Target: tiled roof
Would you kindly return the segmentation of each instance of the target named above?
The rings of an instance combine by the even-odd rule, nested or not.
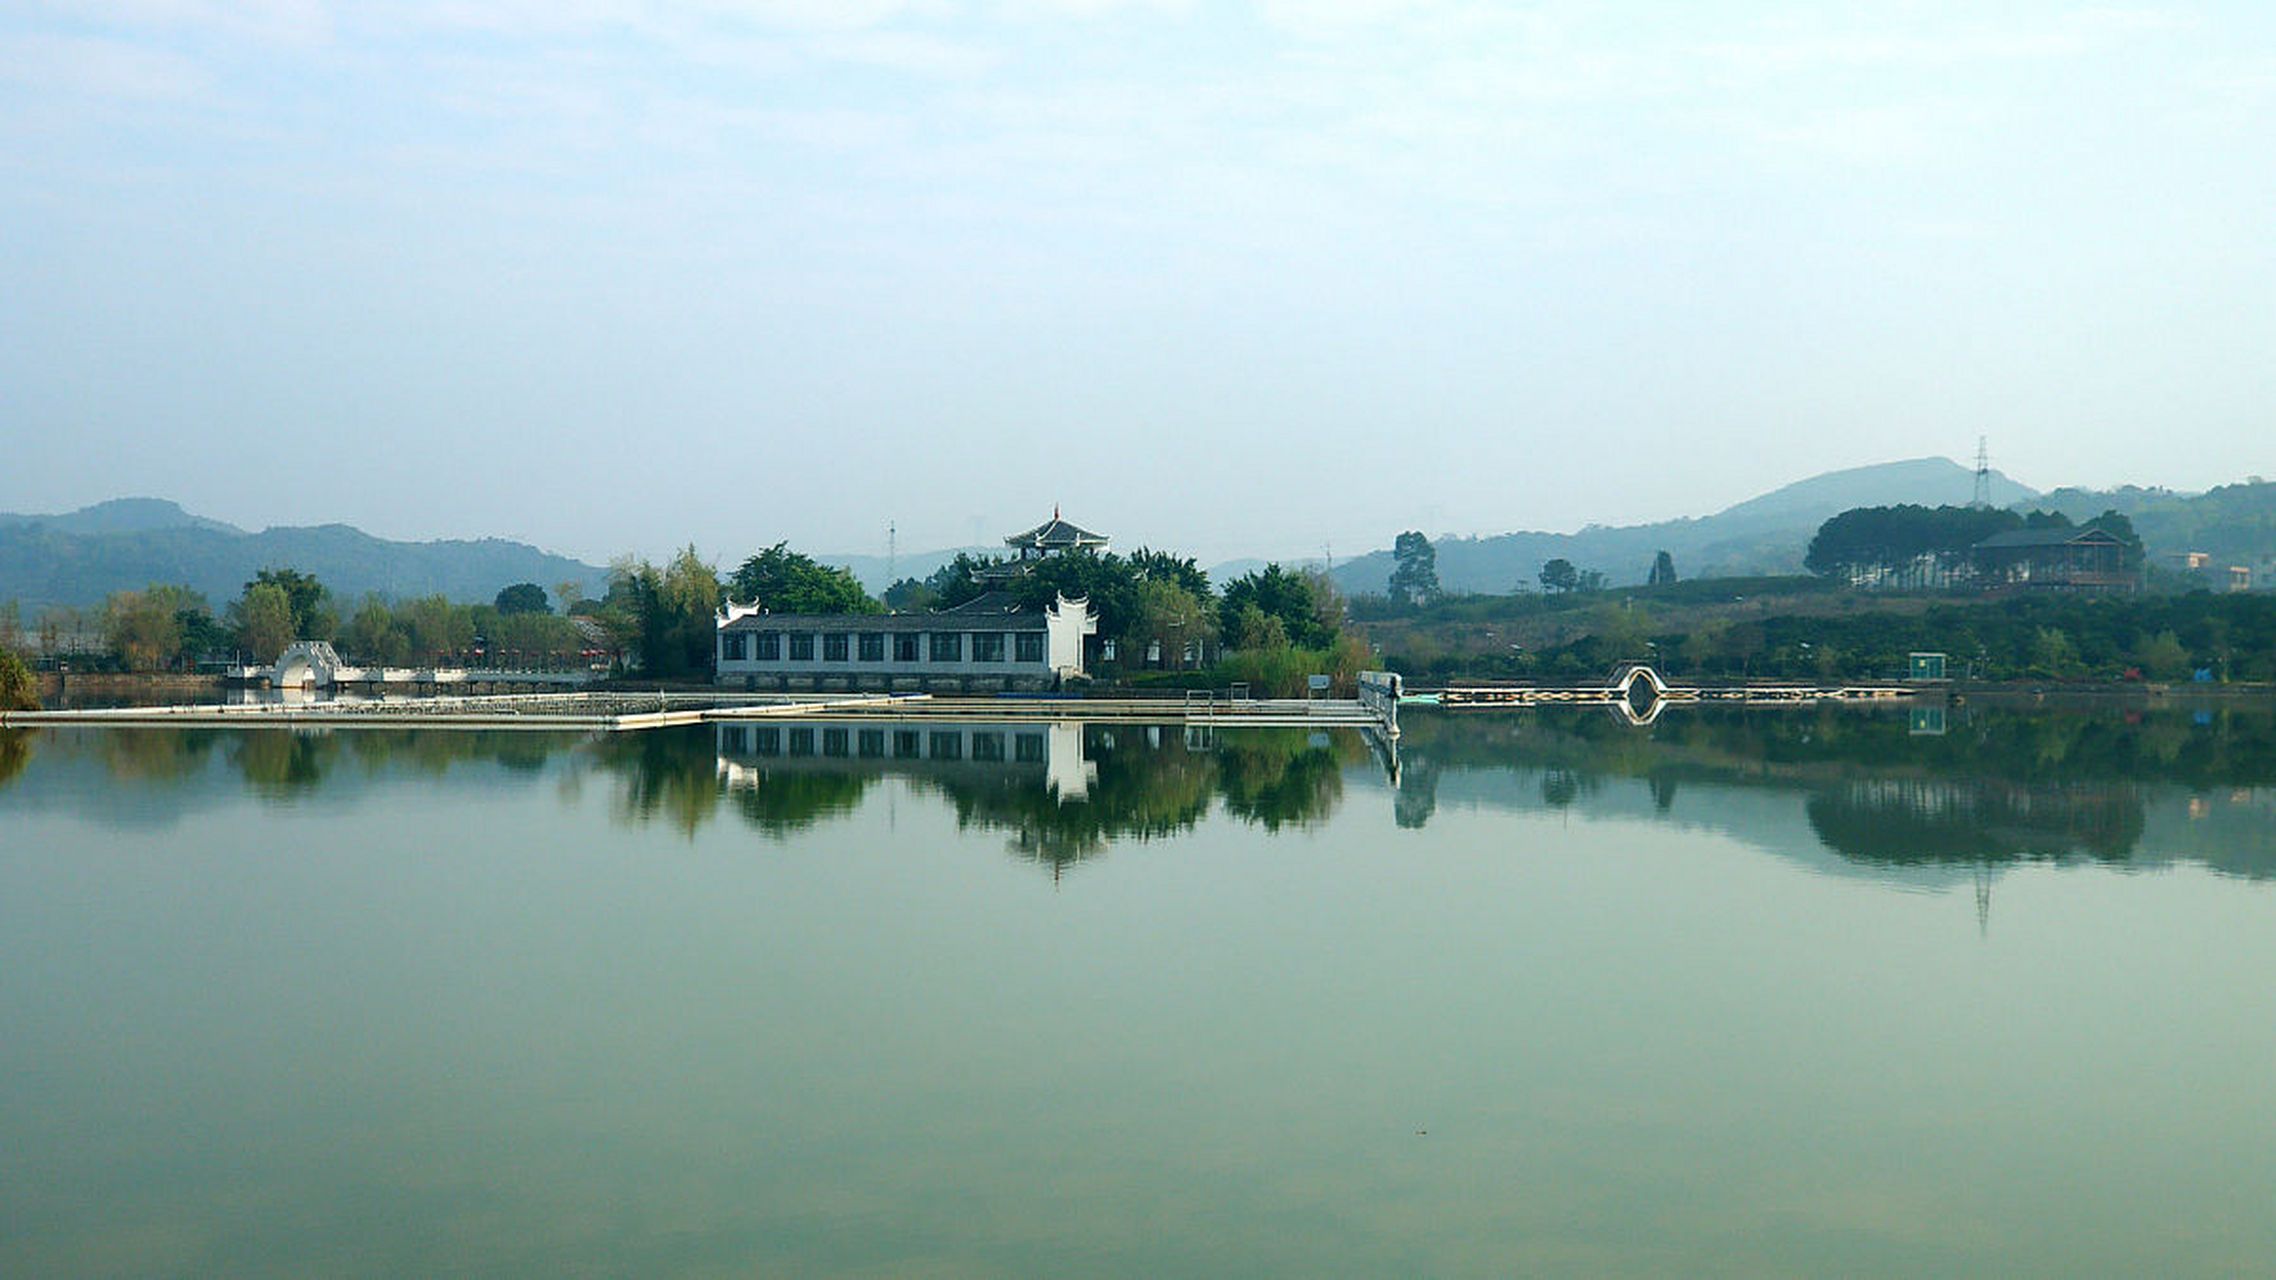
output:
[[[1106,545],[1109,541],[1108,536],[1080,528],[1060,518],[1055,514],[1051,520],[1028,531],[1010,536],[1004,540],[1007,546],[1044,548]]]
[[[1009,632],[1045,630],[1048,616],[1041,609],[1009,612],[965,612],[816,615],[780,614],[756,614],[743,616],[718,628],[723,632],[797,631],[813,633],[834,632],[856,633],[863,632],[904,633],[998,631]]]

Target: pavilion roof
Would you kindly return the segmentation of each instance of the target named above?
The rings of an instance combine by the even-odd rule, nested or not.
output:
[[[1059,550],[1087,547],[1104,547],[1111,541],[1106,535],[1087,530],[1066,521],[1055,511],[1052,519],[1027,531],[1006,537],[1004,541],[1007,546],[1020,549]]]

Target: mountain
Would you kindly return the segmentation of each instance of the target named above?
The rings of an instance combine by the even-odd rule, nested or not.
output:
[[[1576,533],[1518,532],[1482,537],[1440,539],[1436,544],[1438,577],[1447,590],[1504,593],[1515,587],[1534,590],[1542,563],[1562,557],[1580,569],[1601,571],[1613,586],[1643,582],[1658,551],[1668,550],[1683,577],[1798,573],[1806,546],[1824,519],[1856,506],[1914,503],[1930,506],[1967,503],[1973,496],[1975,471],[1947,458],[1929,457],[1835,471],[1792,483],[1707,516],[1628,526],[1589,526]],[[1351,593],[1382,593],[1393,565],[1389,550],[1381,550],[1343,562],[1333,572],[1338,584]],[[2030,502],[2038,492],[1995,472],[1991,474],[1992,501],[1999,506]]]
[[[56,516],[0,514],[0,600],[17,599],[31,614],[51,605],[97,605],[112,592],[161,583],[188,585],[218,607],[240,595],[244,583],[265,567],[289,567],[313,574],[345,603],[372,591],[399,598],[440,593],[460,601],[489,601],[503,586],[532,581],[552,592],[556,583],[576,580],[588,595],[605,590],[606,570],[506,539],[399,542],[378,538],[346,525],[275,527],[254,534],[184,511],[174,503],[153,499],[123,499]]]
[[[886,556],[857,554],[814,554],[819,563],[848,569],[871,595],[881,595],[893,582],[903,578],[924,579],[963,552],[983,556],[1007,554],[1001,543],[992,547],[978,546],[902,553],[890,560]],[[735,564],[722,564],[722,573],[732,573]]]
[[[241,534],[245,531],[220,521],[192,515],[172,501],[157,498],[135,497],[109,500],[64,515],[25,515],[0,513],[0,529],[34,524],[68,534],[133,533],[182,528],[201,528],[228,534]]]
[[[2130,518],[2154,562],[2192,551],[2207,553],[2217,573],[2233,565],[2251,568],[2256,584],[2265,585],[2276,568],[2276,484],[2256,478],[2246,482],[2218,487],[2197,495],[2163,489],[2126,486],[2110,490],[2060,488],[2043,496],[2034,505],[2059,511],[2080,523],[2110,509]]]

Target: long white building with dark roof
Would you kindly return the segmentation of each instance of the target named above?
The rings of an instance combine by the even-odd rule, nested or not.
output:
[[[756,690],[1049,690],[1085,673],[1086,639],[1098,633],[1098,619],[1088,601],[1059,596],[1049,608],[1023,607],[1006,591],[992,590],[952,608],[920,613],[813,615],[769,613],[763,600],[740,606],[730,601],[718,617],[715,658],[718,683]],[[1103,552],[1110,539],[1062,520],[1056,507],[1051,521],[1005,539],[1015,558],[980,575],[983,582],[1000,583],[1018,578],[1048,556],[1074,551]]]
[[[716,667],[719,683],[754,689],[833,690],[872,689],[1045,690],[1084,673],[1084,638],[1097,633],[1097,620],[1088,602],[1059,597],[1051,608],[1022,609],[1004,592],[991,592],[959,606],[935,612],[861,615],[773,614],[756,605],[728,605],[718,623]]]

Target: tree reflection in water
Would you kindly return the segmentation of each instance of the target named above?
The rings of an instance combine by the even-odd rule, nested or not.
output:
[[[2256,701],[2209,709],[2092,710],[1955,706],[1938,715],[1823,709],[1690,708],[1640,729],[1594,711],[1408,715],[1396,759],[1386,756],[1396,824],[1412,831],[1439,819],[1441,788],[1458,784],[1481,803],[1521,809],[1621,812],[1676,821],[1804,823],[1821,847],[1867,866],[1989,866],[2027,860],[2094,860],[2140,866],[2190,856],[2235,874],[2276,877],[2276,705]],[[150,800],[234,775],[260,799],[291,804],[338,776],[438,775],[471,762],[535,777],[560,757],[565,792],[590,775],[614,780],[613,812],[624,823],[663,822],[691,837],[726,812],[767,835],[786,838],[857,810],[883,780],[946,799],[963,829],[1007,832],[1012,853],[1059,870],[1121,843],[1177,837],[1216,813],[1272,832],[1325,821],[1340,808],[1349,778],[1379,776],[1360,733],[1122,724],[979,724],[935,720],[711,726],[611,735],[385,729],[145,729],[0,732],[0,786],[18,786],[48,752],[67,768],[90,762]],[[1798,810],[1733,807],[1728,798],[1750,790],[1798,793]],[[2188,836],[2151,820],[2186,808]],[[87,803],[114,803],[119,793],[95,789]]]
[[[0,788],[8,785],[24,772],[31,760],[30,734],[24,731],[10,730],[0,730]]]
[[[1641,730],[1586,712],[1509,715],[1412,715],[1404,723],[1400,824],[1420,827],[1436,811],[1436,790],[1453,770],[1512,771],[1537,776],[1540,804],[1553,810],[1577,805],[1608,780],[1634,779],[1647,785],[1654,813],[1680,817],[1684,783],[1804,792],[1807,822],[1823,846],[1853,861],[1881,865],[1982,865],[2025,860],[2139,861],[2150,802],[2159,792],[2242,797],[2276,785],[2276,708],[2257,702],[2220,710],[2013,709],[1957,707],[1931,718],[1832,707],[1800,710],[1698,708]],[[2223,854],[2222,868],[2247,875],[2276,875],[2276,852]]]

